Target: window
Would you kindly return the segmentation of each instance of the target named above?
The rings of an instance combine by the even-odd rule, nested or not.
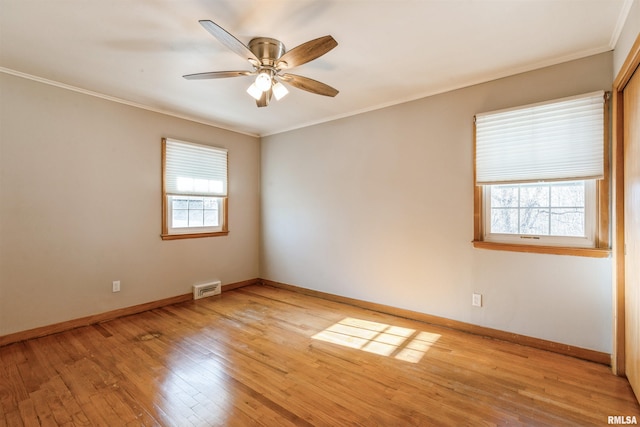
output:
[[[227,150],[165,138],[163,142],[163,222],[162,239],[171,239],[227,235]]]
[[[607,128],[605,95],[603,91],[510,109],[480,114],[475,117],[475,204],[474,243],[476,247],[534,252],[561,253],[592,256],[608,256],[608,181]]]
[[[550,245],[559,244],[574,247],[594,247],[595,217],[595,180],[581,180],[564,182],[490,185],[484,188],[485,222],[484,226],[485,232],[484,240],[489,241],[509,243],[522,243],[540,245]]]

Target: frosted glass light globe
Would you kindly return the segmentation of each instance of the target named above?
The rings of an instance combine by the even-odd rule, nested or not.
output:
[[[255,83],[258,88],[259,89],[264,92],[265,91],[269,90],[271,88],[272,80],[270,74],[265,72],[261,72],[256,78]]]

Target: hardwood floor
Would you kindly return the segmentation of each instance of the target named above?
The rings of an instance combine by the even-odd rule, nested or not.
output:
[[[254,285],[223,293],[218,297],[173,305],[95,325],[36,339],[0,347],[0,426],[60,426],[89,425],[116,426],[213,426],[217,425],[318,426],[389,426],[538,425],[567,426],[608,425],[609,416],[634,416],[640,424],[640,408],[626,380],[612,375],[609,367],[543,351],[454,331],[267,286]]]

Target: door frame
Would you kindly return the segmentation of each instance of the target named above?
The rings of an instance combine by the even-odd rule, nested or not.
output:
[[[625,263],[624,256],[625,252],[624,231],[624,137],[624,89],[635,72],[640,72],[640,33],[613,83],[612,116],[613,120],[612,131],[612,214],[613,222],[612,226],[613,282],[613,348],[611,364],[613,373],[620,376],[625,376]]]

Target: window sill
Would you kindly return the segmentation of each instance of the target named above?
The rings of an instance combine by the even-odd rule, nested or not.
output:
[[[199,238],[210,237],[221,236],[225,236],[229,234],[229,231],[218,231],[220,232],[197,233],[173,234],[161,234],[161,240],[175,240],[182,239]]]
[[[597,248],[583,248],[571,247],[549,246],[525,245],[479,241],[477,240],[472,242],[475,248],[506,251],[534,253],[577,256],[597,258],[608,258],[611,253],[611,249]]]

